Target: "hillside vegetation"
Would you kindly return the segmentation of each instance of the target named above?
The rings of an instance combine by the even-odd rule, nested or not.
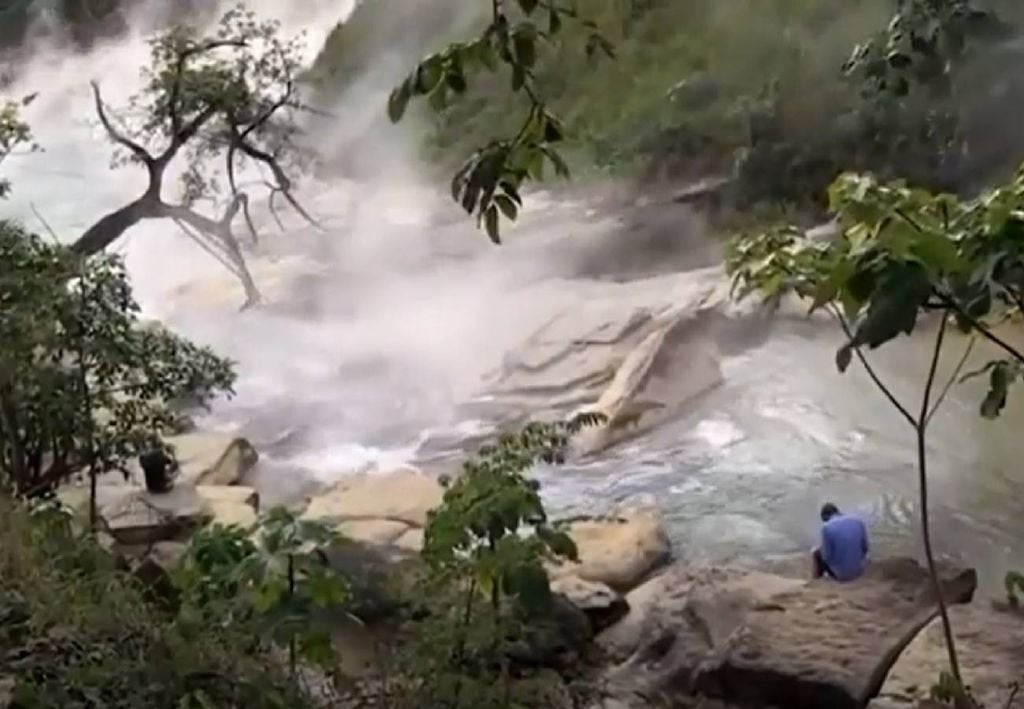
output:
[[[885,176],[902,176],[923,185],[970,191],[990,180],[1008,176],[1024,150],[1024,137],[1005,117],[1024,94],[1024,57],[1013,39],[1023,25],[1024,8],[1009,0],[989,2],[1005,25],[1000,34],[981,41],[970,62],[953,77],[953,89],[947,96],[921,95],[893,104],[862,96],[863,83],[845,75],[842,67],[857,45],[884,30],[896,6],[895,0],[587,0],[578,6],[616,46],[616,60],[590,58],[582,51],[584,27],[566,24],[559,46],[546,46],[537,64],[537,88],[567,124],[576,176],[602,174],[637,176],[649,180],[684,180],[711,174],[734,174],[739,178],[737,197],[742,203],[822,201],[825,187],[841,169],[873,170]],[[451,2],[438,0],[413,6],[398,0],[365,0],[328,41],[316,66],[322,89],[338,94],[357,78],[376,52],[390,51],[399,40],[412,55],[438,49],[450,35]],[[506,75],[474,77],[468,92],[439,113],[424,145],[427,156],[447,167],[496,135],[516,131],[525,109],[520,95],[510,91]],[[945,117],[955,115],[971,150],[952,153]]]

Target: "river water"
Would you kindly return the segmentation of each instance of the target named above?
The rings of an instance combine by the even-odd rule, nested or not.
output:
[[[493,249],[467,224],[439,227],[427,219],[441,197],[395,183],[418,183],[415,160],[395,158],[391,178],[364,184],[316,186],[318,212],[335,214],[327,258],[335,280],[316,292],[317,316],[194,308],[167,294],[172,286],[220,272],[167,224],[143,224],[122,245],[145,309],[237,359],[242,375],[235,400],[217,405],[208,423],[249,434],[265,454],[264,474],[280,489],[300,489],[308,479],[329,480],[367,464],[390,465],[416,458],[418,444],[437,434],[457,441],[479,430],[462,405],[486,370],[535,328],[542,311],[519,297],[541,283],[570,291],[585,279],[592,286],[594,253],[603,253],[604,277],[629,278],[624,264],[648,248],[659,271],[692,265],[691,241],[666,249],[658,230],[699,231],[699,224],[675,211],[642,231],[604,220],[580,203],[539,204],[502,249]],[[693,403],[686,415],[584,464],[539,471],[550,506],[564,513],[597,512],[627,501],[657,503],[670,524],[678,557],[691,560],[762,564],[795,557],[815,542],[817,508],[828,499],[869,520],[877,553],[917,553],[919,515],[913,433],[856,367],[840,376],[832,363],[839,333],[817,321],[779,318],[766,336],[728,350],[723,360],[724,384]],[[145,57],[142,37],[133,37],[73,59],[54,48],[24,67],[16,91],[42,90],[28,115],[46,152],[10,160],[3,168],[17,190],[1,212],[36,224],[38,211],[59,234],[73,236],[104,210],[117,206],[140,189],[138,174],[107,171],[107,149],[88,109],[88,78],[100,77],[112,103],[123,100],[137,85],[136,69]],[[994,589],[1006,568],[1024,568],[1024,476],[1020,437],[1024,415],[1019,396],[1002,420],[987,423],[976,414],[981,384],[956,385],[933,423],[929,447],[936,549],[977,566],[987,589]],[[915,407],[929,346],[922,336],[872,354],[881,375],[907,405]],[[321,5],[297,3],[288,27],[308,29],[314,47],[337,18]],[[374,124],[372,147],[406,145],[409,140]],[[630,240],[628,249],[604,253],[592,245]],[[292,250],[302,250],[305,236],[292,234]]]

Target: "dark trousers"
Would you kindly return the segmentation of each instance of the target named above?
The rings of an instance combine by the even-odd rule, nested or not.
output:
[[[812,552],[813,578],[819,578],[826,576],[835,579],[835,575],[834,574],[825,561],[821,552],[820,548],[815,548]]]

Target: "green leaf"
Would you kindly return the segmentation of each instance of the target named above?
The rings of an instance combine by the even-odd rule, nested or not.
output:
[[[550,605],[552,597],[548,575],[542,566],[538,562],[523,564],[512,570],[507,577],[506,584],[527,612],[538,613],[547,609]]]
[[[411,95],[411,89],[410,82],[407,80],[390,93],[388,104],[388,116],[392,123],[396,123],[400,121],[404,115]]]
[[[549,24],[549,32],[552,36],[558,34],[562,26],[561,16],[558,10],[553,5],[549,11],[548,26]]]
[[[892,265],[883,275],[871,299],[866,315],[857,328],[851,346],[866,345],[871,348],[876,348],[901,334],[910,334],[915,327],[920,307],[925,303],[931,291],[931,285],[926,272],[918,263]]]
[[[835,359],[837,368],[840,373],[845,373],[852,361],[853,347],[849,344],[845,344],[837,350]]]
[[[989,389],[980,407],[980,412],[983,417],[990,420],[998,417],[1006,406],[1009,387],[1016,375],[1013,365],[1007,362],[998,362],[991,368]]]
[[[514,201],[508,196],[503,194],[495,195],[494,201],[506,218],[514,221],[517,217],[518,213],[518,209]]]
[[[417,68],[416,75],[416,93],[423,95],[428,94],[434,90],[443,78],[444,74],[443,67],[439,58],[433,57],[429,60],[424,62]]]
[[[513,36],[513,46],[518,62],[528,69],[536,63],[536,48],[534,36],[530,33],[523,31],[518,31]]]
[[[511,87],[513,91],[518,91],[522,89],[525,84],[526,78],[526,73],[522,65],[518,63],[513,65],[512,70]]]
[[[487,234],[492,242],[496,244],[501,244],[499,229],[499,212],[496,206],[492,205],[487,208],[485,215],[485,222]]]
[[[439,83],[433,92],[430,93],[428,97],[428,103],[433,110],[440,112],[446,108],[447,104],[447,82],[445,83]]]

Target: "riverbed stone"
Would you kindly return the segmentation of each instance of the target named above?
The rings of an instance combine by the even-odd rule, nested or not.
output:
[[[1024,611],[995,607],[985,604],[950,607],[949,612],[957,647],[961,673],[975,698],[985,707],[1006,707],[1014,682],[1024,685]],[[887,677],[880,696],[894,703],[913,703],[927,698],[931,687],[938,679],[940,672],[948,670],[948,662],[940,618],[935,618],[910,644],[900,656]]]
[[[938,612],[926,571],[911,559],[888,559],[875,562],[864,577],[850,584],[785,578],[738,568],[673,567],[627,596],[631,611],[621,623],[605,631],[597,641],[615,657],[630,652],[629,658],[609,672],[608,680],[624,696],[700,694],[743,706],[775,706],[793,709],[859,709],[878,693],[887,672],[908,643]],[[968,602],[978,582],[973,570],[949,569],[943,571],[945,594],[951,603]]]
[[[443,489],[436,479],[410,467],[384,473],[366,473],[343,478],[327,491],[312,498],[303,514],[303,518],[333,522],[338,524],[356,520],[385,520],[403,523],[409,526],[421,528],[425,526],[428,512],[439,505],[443,497]]]
[[[627,602],[620,594],[604,584],[585,580],[574,576],[564,576],[551,582],[551,591],[562,595],[587,616],[595,632],[599,632],[620,620],[629,610]]]
[[[120,496],[99,509],[100,516],[104,521],[109,532],[120,545],[133,546],[180,539],[186,537],[212,519],[214,515],[193,486],[177,485],[167,493],[151,494],[143,488],[126,488]]]
[[[360,542],[383,545],[389,545],[394,543],[410,529],[410,525],[404,522],[386,519],[370,519],[368,520],[352,520],[341,523],[336,529],[345,537]]]
[[[237,485],[201,485],[196,487],[197,492],[210,513],[213,522],[225,526],[236,526],[246,529],[253,527],[257,522],[259,506],[259,496],[256,490],[249,487]]]
[[[579,558],[578,563],[565,563],[551,568],[552,577],[574,576],[586,581],[604,584],[620,592],[628,591],[640,583],[646,576],[670,559],[671,545],[660,515],[655,509],[638,508],[623,511],[604,519],[589,519],[572,522],[568,527],[568,533],[576,544]]]

